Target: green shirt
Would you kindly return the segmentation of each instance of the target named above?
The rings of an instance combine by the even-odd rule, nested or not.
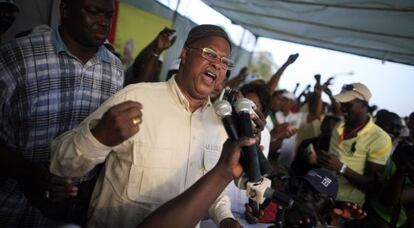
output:
[[[369,122],[358,132],[356,137],[343,140],[341,139],[344,129],[344,122],[340,122],[333,131],[330,144],[330,151],[338,156],[341,162],[347,165],[351,169],[363,176],[365,167],[367,161],[382,165],[385,165],[390,155],[392,147],[391,139],[388,134],[375,124],[370,117]],[[363,204],[365,200],[365,192],[352,184],[342,175],[338,175],[337,178],[339,186],[337,200],[347,202]]]
[[[389,223],[391,220],[392,208],[387,208],[382,205],[379,201],[377,197],[378,196],[368,197],[368,203],[369,207],[373,209],[379,216],[387,222]],[[387,165],[384,171],[383,176],[388,180],[390,179],[392,175],[396,172],[396,168],[397,168],[394,162],[390,161],[391,162],[387,162]],[[398,227],[402,225],[406,222],[407,218],[405,211],[403,207],[401,207],[400,211],[400,215],[397,224]],[[406,178],[406,183],[410,183],[410,182],[409,178]]]

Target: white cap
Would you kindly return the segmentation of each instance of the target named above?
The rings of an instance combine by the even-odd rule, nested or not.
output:
[[[350,84],[347,84],[342,87],[342,91],[337,95],[333,96],[338,101],[342,103],[346,103],[351,101],[355,99],[363,100],[364,101],[369,102],[370,99],[372,95],[368,88],[363,84],[361,83],[354,83]]]
[[[246,77],[243,83],[243,85],[250,84],[251,82],[258,81],[258,80],[265,81],[259,74],[255,73],[249,73]]]
[[[285,90],[282,94],[283,97],[294,101],[296,100],[296,98],[294,94],[292,92]]]

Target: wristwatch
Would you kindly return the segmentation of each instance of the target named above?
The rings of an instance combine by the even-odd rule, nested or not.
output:
[[[339,171],[340,174],[344,174],[346,170],[347,166],[346,164],[342,164],[342,166],[340,170]]]

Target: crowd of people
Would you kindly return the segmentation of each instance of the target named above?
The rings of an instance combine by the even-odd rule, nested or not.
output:
[[[315,85],[299,94],[279,87],[279,82],[288,67],[293,67],[300,54],[291,54],[282,66],[267,81],[244,66],[234,77],[230,77],[233,66],[230,38],[221,27],[207,24],[193,27],[188,34],[176,34],[173,29],[165,28],[126,67],[116,49],[106,41],[115,9],[113,0],[60,0],[60,26],[55,29],[34,29],[28,34],[0,44],[0,227],[190,227],[207,225],[209,220],[218,227],[266,226],[287,227],[414,227],[414,112],[404,119],[388,109],[375,110],[370,102],[372,95],[367,85],[357,82],[344,85],[340,93],[335,95],[329,90],[331,79],[321,83],[320,75],[315,75]],[[232,181],[241,178],[247,171],[243,148],[259,145],[260,151],[273,169],[262,178],[269,179],[276,196],[261,202],[258,213],[249,201],[249,195]],[[236,99],[248,98],[252,105],[251,122],[254,129],[252,137],[230,140],[221,120],[215,112],[214,104],[223,100],[223,94],[230,91]],[[185,44],[165,77],[160,76],[162,63],[159,56],[175,43],[176,36],[186,36]],[[10,27],[20,8],[10,0],[0,0],[1,34]],[[329,103],[322,101],[323,92],[329,97]]]

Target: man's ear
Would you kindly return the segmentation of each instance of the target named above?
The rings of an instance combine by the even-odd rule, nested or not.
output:
[[[181,51],[181,57],[180,55],[181,60],[180,65],[184,65],[186,64],[186,60],[188,53],[188,51],[189,49],[185,47],[183,47]]]

